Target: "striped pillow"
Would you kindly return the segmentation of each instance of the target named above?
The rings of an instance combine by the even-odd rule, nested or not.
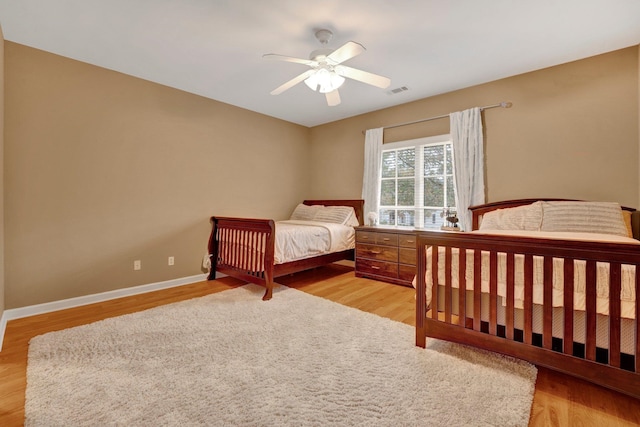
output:
[[[583,202],[559,201],[557,202],[543,202],[543,216],[541,230],[546,231],[597,233],[628,236],[628,231],[624,221],[621,208],[618,203],[608,202]]]
[[[482,220],[479,229],[482,230],[519,230],[536,231],[540,230],[542,219],[542,207],[541,202],[536,202],[532,204],[511,208],[498,209],[487,213],[482,216]]]
[[[352,221],[352,218],[355,218],[355,213],[353,207],[343,206],[324,206],[316,212],[314,217],[314,221],[323,222],[334,223],[346,225],[351,225]]]
[[[305,220],[310,221],[314,220],[316,213],[324,206],[320,205],[314,205],[310,206],[301,203],[296,206],[290,217],[291,220]]]

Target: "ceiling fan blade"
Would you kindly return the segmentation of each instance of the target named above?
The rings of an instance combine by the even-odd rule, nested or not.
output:
[[[311,69],[288,81],[271,92],[269,93],[272,95],[277,95],[294,86],[302,81],[306,79],[316,71]]]
[[[293,57],[276,54],[264,54],[263,57],[265,59],[274,60],[278,60],[290,62],[299,63],[311,66],[317,65],[317,62],[312,60]]]
[[[349,78],[368,84],[384,89],[388,87],[391,82],[389,78],[364,71],[346,66],[341,65],[341,66],[335,68],[335,72],[341,76]]]
[[[333,90],[333,91],[325,93],[326,98],[328,106],[334,106],[338,105],[342,102],[341,101],[339,93],[337,89]]]
[[[366,50],[361,44],[351,41],[350,41],[345,44],[337,49],[326,57],[335,65],[339,64],[360,54]]]

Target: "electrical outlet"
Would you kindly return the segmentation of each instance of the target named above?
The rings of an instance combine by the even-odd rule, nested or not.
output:
[[[169,266],[173,266],[175,264],[175,260],[173,256],[169,256],[168,259],[168,264]]]
[[[134,263],[134,270],[141,270],[141,260],[135,260]]]

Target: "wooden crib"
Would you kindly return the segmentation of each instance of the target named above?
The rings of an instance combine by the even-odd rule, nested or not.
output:
[[[621,299],[622,277],[637,272],[632,277],[635,296],[640,295],[640,246],[634,244],[453,232],[424,231],[417,234],[416,319],[416,345],[425,347],[427,337],[462,343],[522,359],[640,398],[640,304],[636,304],[632,318],[621,318]],[[472,208],[476,230],[482,215],[492,210],[525,205],[536,201],[527,199],[488,204]],[[600,269],[608,269],[608,293],[607,316],[598,313],[599,296],[596,283],[601,286]],[[575,286],[579,265],[584,269],[584,310],[564,309],[575,305]],[[542,271],[542,302],[534,303],[534,281],[536,264]],[[515,296],[517,289],[516,270],[521,271],[525,297],[518,309]],[[554,280],[559,281],[562,295],[561,307],[554,303]],[[607,340],[603,346],[599,329],[604,325]],[[561,262],[561,275],[554,267]],[[483,270],[488,283],[483,284]],[[523,271],[516,269],[518,262]],[[474,284],[469,284],[469,274]]]
[[[275,221],[270,219],[260,219],[217,217],[211,217],[212,225],[212,230],[209,241],[209,255],[211,262],[211,266],[208,280],[214,280],[218,272],[252,283],[258,284],[265,287],[265,293],[262,300],[271,300],[275,278],[321,266],[341,260],[354,260],[354,248],[284,263],[275,263]],[[359,223],[363,225],[363,200],[304,200],[304,205],[343,206],[353,207]]]

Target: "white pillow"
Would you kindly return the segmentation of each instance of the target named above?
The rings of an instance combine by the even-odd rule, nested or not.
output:
[[[487,213],[482,216],[482,220],[479,229],[482,230],[519,230],[536,231],[540,230],[542,219],[542,206],[541,202],[536,202],[531,204],[512,208],[498,209]]]
[[[353,207],[345,206],[324,206],[315,213],[314,221],[322,222],[335,223],[345,225],[355,226],[359,225]]]
[[[314,220],[317,211],[324,207],[321,205],[306,205],[301,203],[296,206],[290,217],[291,220],[306,220],[310,221]]]
[[[590,202],[568,201],[559,201],[555,202],[543,202],[543,217],[541,231],[557,231],[610,234],[615,235],[628,236],[628,231],[624,221],[621,208],[618,203],[610,202]]]

